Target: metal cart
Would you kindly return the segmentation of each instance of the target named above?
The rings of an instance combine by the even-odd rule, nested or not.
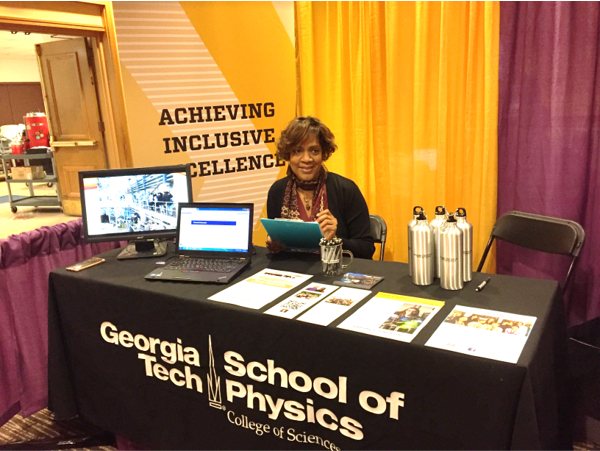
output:
[[[15,154],[3,152],[0,157],[2,161],[2,165],[8,189],[10,207],[12,212],[16,214],[18,206],[49,207],[58,207],[62,210],[60,187],[58,182],[56,169],[52,151],[48,148],[48,152],[44,154]],[[13,160],[23,160],[26,167],[31,165],[31,160],[51,160],[53,174],[40,179],[15,179],[9,176],[9,166],[7,162]],[[20,199],[13,199],[11,188],[12,183],[25,183],[29,189],[30,196]],[[56,187],[56,196],[42,196],[34,194],[34,183],[44,183],[51,187],[54,183]]]
[[[0,135],[0,155],[6,153],[10,153],[11,149],[10,143],[12,142],[9,139],[2,135]],[[7,174],[5,166],[4,167],[4,163],[1,169],[0,167],[0,175],[4,176],[4,178]]]

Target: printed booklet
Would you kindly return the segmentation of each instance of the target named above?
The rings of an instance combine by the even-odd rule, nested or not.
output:
[[[350,272],[345,274],[341,278],[334,281],[334,285],[345,286],[355,288],[360,288],[370,290],[382,280],[385,278],[381,276],[379,276]]]
[[[338,326],[340,328],[357,332],[410,343],[414,338],[443,306],[445,302],[441,301],[380,292],[361,307]]]
[[[457,305],[426,343],[426,346],[512,363],[517,363],[518,359],[534,325],[537,317],[519,315],[515,314]]]

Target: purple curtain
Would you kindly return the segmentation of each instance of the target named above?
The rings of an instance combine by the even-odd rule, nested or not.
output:
[[[20,411],[20,387],[17,369],[18,355],[12,309],[8,301],[6,290],[2,276],[0,274],[0,426]]]
[[[597,231],[600,224],[600,4],[596,2],[501,2],[500,18],[499,107],[498,142],[498,216],[508,211],[516,210],[574,220],[582,225],[586,233],[586,240],[565,298],[572,324],[600,316],[600,236]],[[569,258],[533,252],[499,242],[497,254],[498,273],[530,277],[551,278],[563,282],[568,266]]]
[[[48,348],[47,325],[47,309],[48,275],[54,269],[88,258],[93,255],[121,246],[121,243],[86,244],[83,239],[81,218],[70,222],[10,236],[7,240],[0,240],[0,426],[19,411],[25,417],[47,406],[47,356]]]

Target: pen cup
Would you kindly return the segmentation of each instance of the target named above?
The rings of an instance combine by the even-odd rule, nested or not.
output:
[[[324,275],[329,276],[337,276],[341,274],[343,269],[347,268],[353,261],[353,255],[351,251],[346,250],[342,250],[342,242],[338,244],[320,244],[321,251],[322,269]],[[345,253],[351,259],[347,264],[343,264],[342,260]]]

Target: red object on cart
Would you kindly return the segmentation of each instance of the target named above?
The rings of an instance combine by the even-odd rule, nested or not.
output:
[[[25,153],[25,143],[22,141],[12,141],[11,144],[11,150],[12,154],[21,154]]]
[[[24,141],[12,141],[11,144],[11,152],[13,155],[18,154],[24,154],[25,152],[25,145]],[[19,167],[24,166],[24,161],[22,160],[13,160],[14,165]]]
[[[30,142],[30,147],[49,147],[49,131],[47,119],[45,113],[27,113],[24,118],[28,137]]]
[[[11,142],[11,152],[13,155],[17,154],[25,154],[29,148],[29,143],[26,134],[24,130],[22,138],[20,141],[15,140]],[[24,166],[24,160],[13,160],[16,166]]]

